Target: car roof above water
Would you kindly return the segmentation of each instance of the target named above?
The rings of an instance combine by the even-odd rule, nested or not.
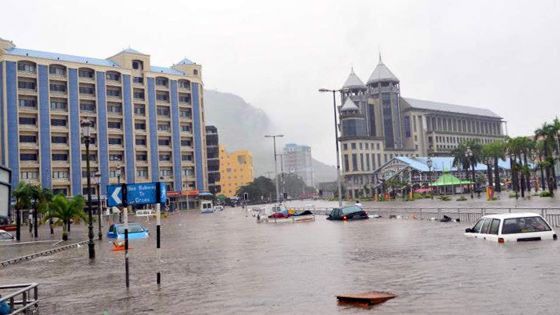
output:
[[[534,217],[540,217],[540,215],[536,213],[525,212],[521,213],[510,213],[494,214],[486,215],[481,218],[486,218],[505,219],[515,218]]]

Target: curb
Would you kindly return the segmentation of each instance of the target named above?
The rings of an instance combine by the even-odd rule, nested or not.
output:
[[[48,256],[64,250],[78,247],[78,245],[86,244],[89,240],[84,240],[79,242],[67,245],[54,248],[39,252],[3,261],[0,262],[0,269],[15,264],[25,261],[28,261],[38,257],[44,256]]]

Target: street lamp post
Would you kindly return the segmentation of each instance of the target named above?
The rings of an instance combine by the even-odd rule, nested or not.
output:
[[[467,147],[466,151],[465,152],[465,156],[468,160],[472,167],[472,176],[473,182],[471,186],[471,192],[470,190],[471,199],[475,198],[474,197],[473,191],[474,189],[474,178],[475,180],[474,172],[473,153],[470,147]],[[467,171],[467,179],[468,177],[468,169]]]
[[[429,169],[428,180],[429,185],[431,185],[432,179],[432,170],[433,162],[430,156],[428,156],[428,158],[426,162]],[[433,193],[430,188],[431,197],[433,200]]]
[[[82,131],[82,135],[84,140],[86,151],[86,165],[87,179],[88,201],[88,238],[89,236],[88,246],[89,258],[94,260],[95,256],[95,251],[93,239],[94,235],[93,231],[92,218],[92,211],[91,188],[91,182],[90,163],[89,146],[91,138],[91,122],[87,120],[82,120],[81,123]]]
[[[342,194],[340,170],[340,156],[338,138],[338,124],[337,120],[336,101],[336,92],[340,90],[331,90],[322,88],[318,91],[321,92],[332,92],[333,98],[333,108],[334,118],[335,140],[336,147],[337,169],[337,176],[338,196],[338,200],[339,206],[341,209],[342,205]]]
[[[279,186],[279,181],[277,171],[277,163],[276,144],[276,138],[278,137],[282,137],[284,136],[280,134],[278,135],[265,135],[266,138],[273,138],[274,156],[274,161],[276,184],[276,195],[277,203],[280,203]]]
[[[98,239],[101,240],[102,240],[102,232],[101,219],[102,205],[101,207],[100,191],[101,175],[100,173],[96,173],[95,175],[97,186],[97,191],[98,211]]]

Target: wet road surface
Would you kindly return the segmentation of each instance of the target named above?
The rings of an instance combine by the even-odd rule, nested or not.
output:
[[[1,269],[0,274],[1,283],[40,282],[41,314],[102,314],[105,310],[112,314],[331,314],[336,313],[401,314],[405,313],[426,314],[557,314],[560,303],[556,290],[560,277],[560,242],[547,241],[500,245],[479,240],[465,239],[462,232],[470,224],[404,220],[375,219],[352,222],[331,222],[319,215],[315,222],[292,224],[257,224],[239,208],[227,208],[223,212],[204,215],[193,212],[175,214],[162,221],[162,288],[156,288],[155,221],[135,220],[148,226],[152,234],[149,240],[132,241],[130,255],[131,289],[124,289],[124,252],[112,252],[108,239],[96,244],[97,258],[93,264],[88,261],[86,246]],[[389,291],[399,294],[397,298],[369,309],[337,305],[335,295],[371,290]]]

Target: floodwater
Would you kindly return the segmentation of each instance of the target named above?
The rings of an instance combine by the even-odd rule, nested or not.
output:
[[[468,223],[443,223],[427,221],[376,219],[352,222],[331,222],[318,215],[315,222],[292,224],[258,224],[240,208],[227,208],[222,212],[204,215],[195,212],[177,213],[162,221],[162,287],[158,290],[156,282],[155,228],[153,219],[146,223],[144,219],[135,220],[149,226],[152,235],[149,240],[131,241],[130,260],[130,290],[125,289],[124,252],[112,252],[108,239],[96,244],[97,257],[94,263],[88,262],[86,246],[0,269],[1,283],[39,282],[42,314],[116,314],[351,314],[359,313],[376,314],[558,314],[560,306],[557,289],[560,278],[560,242],[548,241],[501,245],[479,240],[466,239],[462,234]],[[395,292],[399,297],[368,309],[337,305],[335,295],[372,290]]]

